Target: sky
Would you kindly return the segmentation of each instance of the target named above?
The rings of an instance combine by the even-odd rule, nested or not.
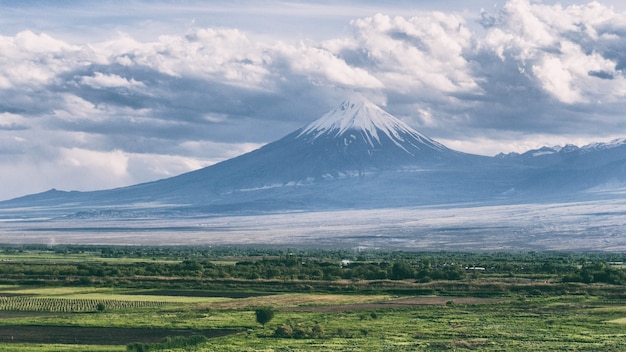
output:
[[[310,123],[357,92],[421,132],[453,149],[484,155],[524,151],[546,145],[583,145],[626,137],[626,4],[620,0],[591,2],[577,1],[492,0],[288,1],[173,1],[110,0],[92,1],[34,1],[0,0],[0,200],[52,189],[81,191],[113,188],[175,176],[251,151]]]

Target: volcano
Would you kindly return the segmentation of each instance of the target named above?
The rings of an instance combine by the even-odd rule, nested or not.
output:
[[[399,207],[467,202],[520,202],[537,197],[561,197],[560,190],[569,196],[606,184],[622,186],[626,183],[626,144],[600,145],[573,151],[569,148],[539,152],[520,155],[479,156],[453,150],[417,131],[362,97],[352,97],[310,124],[256,150],[205,168],[170,178],[116,189],[88,192],[51,191],[0,202],[0,209],[28,209],[56,216],[67,216],[73,214],[116,214],[123,216],[138,212],[170,216],[184,214],[251,213]]]
[[[433,185],[433,178],[441,180],[443,176],[437,174],[481,163],[489,163],[492,158],[467,154],[452,150],[413,129],[403,122],[362,97],[352,97],[310,124],[254,151],[209,167],[168,179],[113,191],[132,197],[135,201],[155,201],[192,205],[196,207],[209,207],[213,212],[220,207],[263,210],[284,208],[311,209],[341,208],[345,206],[378,206],[392,198],[398,200],[408,193],[406,187],[419,191],[424,200],[433,198],[425,194],[425,187],[435,190],[445,184]]]

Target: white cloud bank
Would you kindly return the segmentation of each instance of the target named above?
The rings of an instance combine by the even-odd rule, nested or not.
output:
[[[300,32],[295,40],[250,33],[244,27],[194,27],[193,20],[185,33],[159,33],[150,37],[117,31],[101,34],[96,41],[74,41],[29,28],[18,28],[13,35],[0,33],[0,183],[0,199],[54,188],[83,190],[114,187],[176,175],[252,150],[316,119],[354,90],[370,97],[391,112],[427,134],[460,150],[490,154],[569,142],[581,144],[626,136],[626,14],[599,2],[561,6],[523,0],[511,0],[492,12],[476,12],[468,19],[467,12],[411,11],[399,17],[381,12],[346,21],[335,37],[316,42]],[[310,16],[321,16],[316,6]],[[284,19],[294,24],[299,18]],[[480,27],[473,20],[480,17]]]
[[[624,64],[623,57],[616,56],[612,51],[622,47],[626,28],[624,16],[596,2],[585,5],[576,5],[564,8],[559,5],[551,6],[532,4],[522,0],[513,0],[508,2],[489,31],[484,41],[485,48],[498,54],[501,60],[511,59],[517,61],[521,71],[529,72],[542,88],[561,103],[571,104],[601,101],[613,102],[624,97],[626,84],[622,69],[617,67]]]

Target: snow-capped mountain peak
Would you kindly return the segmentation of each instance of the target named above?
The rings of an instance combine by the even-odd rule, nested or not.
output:
[[[307,136],[316,139],[322,136],[340,137],[355,131],[362,133],[370,146],[374,148],[382,144],[381,139],[384,135],[396,145],[400,147],[407,142],[407,138],[415,139],[420,143],[433,149],[444,150],[448,148],[416,131],[405,123],[383,110],[371,102],[359,96],[355,96],[343,101],[339,106],[308,125],[302,130],[298,137]]]
[[[598,194],[605,198],[613,194],[621,199],[626,185],[626,139],[580,147],[571,145],[541,148],[523,153],[500,154],[497,158],[468,154],[449,149],[414,130],[403,122],[363,98],[350,98],[314,122],[256,150],[202,169],[165,179],[116,189],[91,192],[65,192],[53,190],[0,203],[0,218],[20,219],[25,209],[30,208],[30,218],[69,216],[75,217],[94,216],[163,217],[203,214],[255,212],[261,214],[274,211],[312,211],[363,208],[413,207],[419,205],[446,204],[487,201],[528,203],[536,197],[541,201],[559,201]]]

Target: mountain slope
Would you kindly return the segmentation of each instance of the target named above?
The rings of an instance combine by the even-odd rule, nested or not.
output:
[[[212,211],[239,209],[265,210],[270,209],[286,209],[331,208],[348,206],[369,207],[432,201],[434,196],[441,201],[449,198],[444,193],[450,188],[450,183],[459,184],[457,195],[471,194],[465,180],[472,177],[451,177],[448,169],[458,169],[464,165],[474,165],[477,161],[490,162],[490,158],[471,155],[452,150],[420,133],[366,100],[356,97],[347,100],[317,120],[277,141],[268,144],[254,151],[209,167],[171,178],[117,189],[93,192],[73,192],[51,191],[6,202],[0,205],[48,206],[79,207],[91,206],[104,207],[117,207],[135,204],[165,204],[173,206],[203,208]]]
[[[355,187],[373,181],[362,177],[374,178],[385,185],[370,185],[367,193],[373,194],[373,187],[388,188],[388,182],[383,179],[396,172],[413,173],[437,170],[454,165],[470,164],[476,160],[486,161],[490,158],[466,154],[451,150],[416,131],[368,101],[353,98],[345,101],[338,107],[307,126],[261,148],[251,152],[206,168],[165,180],[131,187],[120,191],[144,201],[154,201],[153,195],[158,195],[160,201],[203,205],[223,202],[244,203],[259,198],[269,198],[286,204],[296,198],[298,204],[312,204],[306,199],[320,198],[327,192],[333,192],[322,197],[330,203],[343,202],[356,195],[346,195],[337,200],[342,191],[353,193]],[[329,191],[323,187],[335,187],[329,183],[348,178],[343,184],[343,189]],[[389,189],[386,193],[395,193]],[[359,200],[361,204],[368,200]]]
[[[60,216],[70,214],[116,214],[121,217],[136,212],[172,216],[191,213],[251,212],[399,207],[430,204],[495,201],[510,203],[589,195],[588,190],[600,187],[605,191],[607,186],[619,188],[626,184],[626,143],[596,144],[580,148],[572,146],[539,149],[522,154],[500,155],[492,158],[454,151],[418,132],[370,102],[358,97],[348,99],[316,121],[278,140],[251,152],[202,169],[166,179],[116,189],[90,192],[66,192],[53,190],[0,203],[0,209],[17,209],[12,216],[24,211]]]

